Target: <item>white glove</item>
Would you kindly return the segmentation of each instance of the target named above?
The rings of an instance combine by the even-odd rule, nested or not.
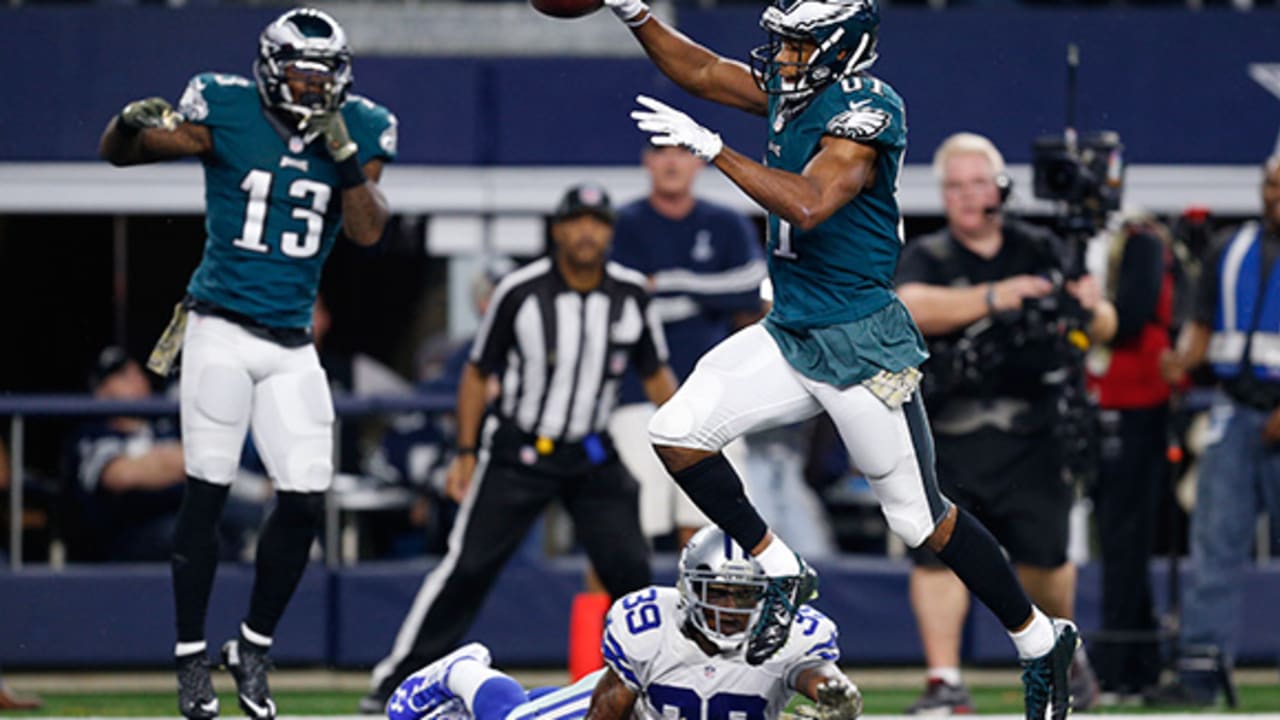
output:
[[[719,135],[702,126],[687,115],[657,100],[644,95],[637,95],[636,101],[649,110],[633,110],[630,115],[640,130],[654,134],[650,139],[652,144],[660,146],[676,146],[686,148],[704,161],[711,162],[719,155],[723,148],[723,143]]]
[[[646,13],[643,19],[637,18],[650,9],[643,0],[604,0],[604,4],[623,22],[632,27],[642,24],[650,18]]]

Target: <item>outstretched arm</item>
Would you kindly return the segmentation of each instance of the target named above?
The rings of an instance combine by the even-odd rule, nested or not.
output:
[[[212,135],[207,127],[183,121],[163,98],[153,97],[130,103],[108,123],[100,140],[99,156],[117,167],[206,154],[213,149]]]
[[[686,114],[652,98],[640,94],[636,100],[647,109],[632,111],[631,116],[641,130],[652,134],[651,141],[655,145],[684,147],[715,166],[760,205],[802,231],[812,229],[850,201],[875,179],[874,170],[878,151],[873,146],[848,139],[827,135],[820,140],[819,150],[799,174],[765,166],[723,145],[719,135],[700,125]]]
[[[768,114],[768,97],[757,85],[749,67],[743,63],[725,58],[697,43],[653,15],[647,6],[639,0],[606,0],[606,4],[629,26],[646,53],[663,74],[687,91],[699,97],[760,115]]]
[[[638,696],[617,675],[612,669],[607,669],[598,682],[591,697],[585,720],[624,720],[629,717]]]
[[[815,702],[813,716],[818,720],[856,720],[862,713],[862,699],[860,691],[834,663],[825,663],[818,666],[804,669],[799,672],[795,680],[795,689]]]

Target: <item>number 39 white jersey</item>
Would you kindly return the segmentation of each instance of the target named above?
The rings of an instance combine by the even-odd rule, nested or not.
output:
[[[638,720],[775,720],[793,695],[796,676],[803,669],[838,661],[837,629],[834,623],[817,609],[803,605],[793,624],[788,642],[771,658],[758,667],[746,664],[741,649],[709,657],[681,631],[684,616],[679,609],[680,595],[676,588],[653,586],[618,599],[608,613],[602,649],[607,665],[638,695],[633,715]]]

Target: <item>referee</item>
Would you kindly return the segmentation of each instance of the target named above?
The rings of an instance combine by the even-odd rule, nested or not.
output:
[[[627,366],[635,367],[649,399],[659,406],[676,391],[661,324],[650,312],[645,275],[607,261],[615,216],[608,195],[596,184],[572,186],[561,199],[550,224],[554,253],[510,273],[498,284],[476,337],[457,392],[458,453],[449,469],[447,491],[460,505],[445,557],[424,581],[388,655],[373,670],[370,694],[360,703],[361,712],[378,712],[404,677],[458,647],[501,569],[548,503],[559,498],[572,518],[575,532],[609,593],[617,597],[650,584],[649,548],[639,525],[638,486],[619,460],[606,429]],[[490,378],[499,378],[500,392],[485,414]]]

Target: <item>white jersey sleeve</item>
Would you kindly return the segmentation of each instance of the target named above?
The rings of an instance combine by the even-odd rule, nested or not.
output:
[[[793,623],[788,641],[767,664],[777,663],[783,666],[780,673],[789,688],[795,690],[797,677],[802,670],[830,663],[837,664],[840,656],[837,625],[818,609],[810,605],[802,605]]]
[[[652,586],[623,596],[614,603],[607,615],[602,647],[605,662],[629,688],[638,693],[642,692],[649,676],[648,669],[661,653],[664,639],[671,632],[678,632],[680,619],[676,610],[679,594],[674,588]]]

